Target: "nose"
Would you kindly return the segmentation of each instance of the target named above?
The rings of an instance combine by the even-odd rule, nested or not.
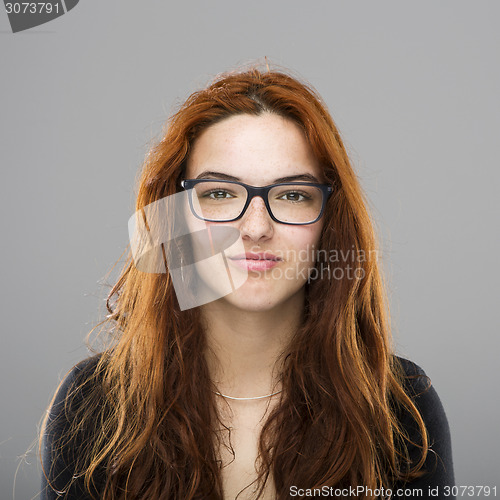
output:
[[[241,235],[244,240],[246,237],[255,241],[272,237],[273,233],[273,221],[270,216],[263,200],[260,196],[255,196],[251,201],[247,209],[241,219],[239,227]]]

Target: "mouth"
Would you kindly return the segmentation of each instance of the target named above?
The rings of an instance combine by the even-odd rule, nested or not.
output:
[[[278,263],[282,261],[282,258],[268,252],[258,253],[246,252],[248,253],[231,256],[227,258],[237,266],[248,271],[264,271],[278,265]]]
[[[269,253],[254,253],[248,252],[244,254],[240,254],[233,256],[229,257],[229,259],[234,260],[262,261],[273,261],[277,262],[282,260],[281,258],[273,254]]]

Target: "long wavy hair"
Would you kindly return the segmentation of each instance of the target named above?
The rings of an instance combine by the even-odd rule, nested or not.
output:
[[[271,474],[278,499],[289,498],[290,487],[315,488],[330,486],[390,487],[396,480],[407,480],[420,475],[428,450],[426,430],[421,415],[404,388],[403,370],[393,353],[386,290],[377,254],[378,246],[366,200],[333,119],[318,93],[308,84],[283,69],[264,69],[255,64],[219,75],[207,87],[191,94],[166,123],[160,139],[150,148],[138,178],[136,211],[161,198],[180,191],[187,160],[195,140],[204,129],[232,115],[274,113],[298,123],[335,192],[327,202],[319,249],[366,256],[356,261],[358,272],[353,275],[346,268],[353,263],[342,259],[334,263],[341,271],[338,279],[316,279],[307,284],[303,321],[291,340],[284,357],[281,398],[262,428],[258,445],[258,476],[254,484],[259,499]],[[77,435],[89,436],[79,441],[75,476],[83,475],[88,489],[98,478],[101,482],[100,499],[223,499],[221,464],[216,451],[220,418],[205,358],[206,339],[198,308],[180,311],[169,273],[144,273],[135,268],[131,252],[107,299],[109,314],[101,324],[114,343],[102,351],[96,369],[71,394],[85,393],[85,404],[76,409],[69,432],[59,440],[64,447]],[[419,456],[411,462],[408,450],[409,438],[399,422],[397,408],[404,408],[411,416],[421,436],[418,444]]]

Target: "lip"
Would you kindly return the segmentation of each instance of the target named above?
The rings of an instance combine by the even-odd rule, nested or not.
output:
[[[256,253],[254,252],[247,252],[243,254],[238,254],[227,258],[240,268],[246,269],[249,271],[261,271],[273,268],[283,259],[269,252]]]
[[[235,260],[245,259],[250,260],[265,260],[278,261],[283,260],[279,257],[278,257],[270,252],[244,252],[246,253],[239,254],[229,257],[230,259]]]

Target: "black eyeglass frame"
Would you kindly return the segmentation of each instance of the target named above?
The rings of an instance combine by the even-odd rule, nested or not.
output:
[[[296,182],[280,183],[259,187],[248,185],[237,181],[214,179],[183,179],[180,184],[183,188],[187,190],[193,189],[198,183],[211,182],[234,184],[240,185],[245,188],[247,192],[247,199],[241,213],[233,219],[218,220],[204,218],[198,215],[194,209],[192,198],[192,192],[189,192],[189,202],[192,214],[198,219],[209,222],[233,222],[243,217],[252,199],[256,196],[260,196],[263,200],[267,210],[272,220],[278,223],[290,225],[308,225],[316,222],[322,217],[328,199],[333,192],[333,187],[327,184],[300,182]],[[317,218],[312,221],[304,222],[285,222],[278,219],[273,214],[269,204],[268,194],[271,189],[277,186],[292,186],[295,185],[308,185],[318,187],[322,193],[322,204],[320,212]]]

